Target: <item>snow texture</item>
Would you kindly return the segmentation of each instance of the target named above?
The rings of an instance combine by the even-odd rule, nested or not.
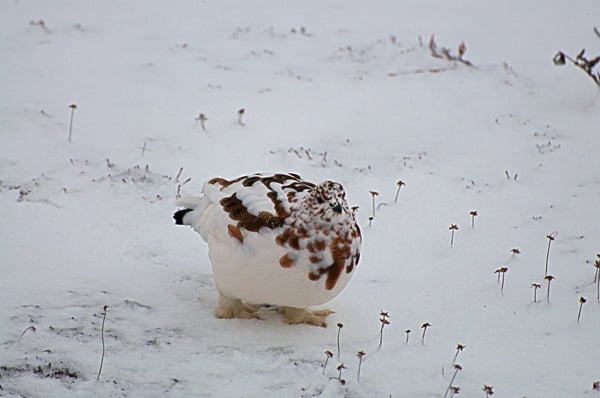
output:
[[[581,71],[571,65],[553,66],[555,52],[600,54],[598,0],[564,1],[332,1],[260,1],[95,2],[15,0],[0,4],[0,265],[0,397],[443,397],[452,377],[457,342],[465,346],[456,359],[461,368],[452,384],[460,387],[460,396],[484,397],[483,385],[493,386],[494,397],[598,397],[592,383],[600,379],[600,310],[594,278],[596,254],[600,252],[600,89]],[[312,181],[334,180],[344,184],[350,206],[357,205],[364,241],[359,269],[346,289],[326,306],[335,310],[328,328],[285,325],[274,311],[260,309],[263,320],[219,320],[212,315],[217,298],[205,243],[188,229],[173,225],[176,197],[198,194],[205,179],[270,171],[295,172]],[[380,346],[380,310],[391,314]],[[433,57],[428,41],[434,33],[437,52],[457,59]],[[549,243],[548,273],[554,276],[548,301],[545,268]],[[357,351],[364,350],[359,383]],[[458,224],[451,249],[449,225]],[[97,382],[104,338],[104,366]],[[398,179],[405,183],[395,201]],[[540,284],[534,304],[532,283]],[[325,369],[326,349],[334,353]],[[458,59],[462,41],[467,51]]]

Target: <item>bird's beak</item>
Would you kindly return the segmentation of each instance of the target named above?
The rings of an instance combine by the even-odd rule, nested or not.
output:
[[[336,202],[334,206],[332,206],[332,210],[336,213],[341,214],[342,212],[342,208],[341,204],[340,204]]]

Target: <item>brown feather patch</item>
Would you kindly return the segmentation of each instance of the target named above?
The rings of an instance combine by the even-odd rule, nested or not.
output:
[[[230,236],[231,236],[239,240],[240,244],[241,242],[242,244],[244,239],[241,231],[238,227],[231,224],[228,224],[228,229]]]

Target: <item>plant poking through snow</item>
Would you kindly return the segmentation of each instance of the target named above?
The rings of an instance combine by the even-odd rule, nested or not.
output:
[[[450,389],[450,394],[451,392],[450,398],[454,397],[454,395],[456,395],[460,394],[460,387],[458,386],[451,386]]]
[[[195,120],[200,122],[202,130],[205,131],[206,131],[206,122],[208,121],[208,117],[203,113],[199,113],[198,117],[195,118]]]
[[[406,185],[402,180],[400,180],[396,182],[397,188],[395,196],[394,202],[397,203],[399,194],[402,187]]]
[[[600,391],[600,381],[594,381],[592,384],[592,390],[599,391]]]
[[[372,216],[374,219],[375,215],[375,208],[376,210],[375,201],[375,197],[379,195],[380,194],[376,191],[371,191],[373,190],[369,191],[372,197]]]
[[[582,295],[579,299],[579,304],[580,302],[579,309],[577,319],[577,323],[581,322],[580,321],[582,311],[583,303],[584,305],[587,301]]]
[[[493,391],[493,386],[485,385],[484,383],[484,385],[482,388],[487,398],[488,398],[495,393]]]
[[[546,236],[548,240],[548,244],[546,257],[545,264],[545,271],[544,275],[548,275],[549,256],[551,244],[556,238],[558,236],[558,232],[554,231]]]
[[[74,113],[77,108],[77,105],[75,104],[70,104],[69,107],[71,111],[70,112],[70,117],[68,135],[68,142],[71,143],[72,141],[72,129],[73,125]]]
[[[452,361],[453,364],[456,363],[457,358],[460,352],[462,352],[466,346],[459,343],[457,343],[456,347],[456,351]]]
[[[359,361],[358,365],[357,376],[357,382],[360,383],[360,377],[362,361],[365,355],[366,355],[364,351],[363,352],[362,350],[357,352],[357,356]]]
[[[331,359],[333,357],[333,353],[331,351],[327,350],[323,353],[325,353],[326,357],[323,367],[323,371],[322,374],[325,374],[326,369],[329,359]]]
[[[379,342],[378,351],[380,351],[382,347],[383,339],[383,330],[385,326],[390,324],[390,322],[387,318],[389,317],[389,313],[382,311],[381,311],[379,315],[380,315],[380,319],[379,320],[381,324],[380,332],[379,337]]]
[[[455,231],[459,230],[459,228],[457,224],[451,224],[449,227],[450,232],[451,230],[451,238],[450,245],[451,249],[453,247],[454,237]]]
[[[409,338],[411,331],[410,329],[406,329],[405,332],[406,336],[405,340],[405,344],[408,344],[409,342]]]
[[[343,327],[343,324],[341,323],[337,323],[338,332],[337,333],[337,359],[340,360],[340,334]]]
[[[547,275],[543,278],[546,280],[547,280],[547,301],[549,304],[550,300],[550,291],[551,281],[556,278],[551,275]]]
[[[596,283],[597,295],[597,301],[600,302],[600,253],[597,253],[597,258],[594,264],[595,269],[596,268],[595,272],[594,281]]]
[[[341,363],[337,366],[338,376],[338,380],[343,384],[346,382],[341,378],[342,374],[342,371],[345,369],[347,369],[343,363]]]
[[[423,330],[421,343],[424,345],[425,337],[427,329],[432,325],[428,322],[426,322],[422,324],[421,327]]]
[[[452,385],[459,371],[463,369],[462,368],[459,364],[454,363],[456,364],[453,364],[454,372],[449,384],[445,392],[444,397],[445,398],[447,397],[452,388]]]
[[[105,353],[105,348],[104,331],[105,321],[106,319],[108,306],[104,305],[103,309],[104,313],[103,314],[103,318],[101,328],[102,353],[100,365],[99,370],[97,376],[97,381],[99,381],[103,366],[104,359]]]
[[[476,218],[478,216],[478,212],[475,210],[473,210],[469,212],[469,214],[471,217],[471,222],[472,228],[475,228],[475,216]]]
[[[238,113],[238,124],[241,126],[245,126],[245,125],[242,120],[245,113],[245,109],[244,108],[240,108],[242,109],[239,109],[237,113]]]
[[[566,60],[570,61],[573,65],[581,69],[600,87],[600,71],[593,71],[600,61],[600,55],[595,57],[596,58],[588,59],[585,55],[585,49],[582,49],[574,59],[567,55],[561,51],[557,52],[553,59],[554,64],[558,66],[562,66],[566,64]]]
[[[543,286],[540,284],[536,283],[532,283],[530,286],[534,289],[533,300],[534,303],[538,302],[537,301],[537,289],[541,288]]]
[[[473,66],[471,62],[463,58],[466,51],[466,46],[464,41],[459,44],[457,50],[459,55],[452,55],[450,49],[443,47],[440,50],[435,42],[435,36],[431,34],[428,44],[431,54],[434,58],[438,58],[445,59],[451,61],[457,61],[462,63],[468,66]]]
[[[493,272],[498,273],[498,280],[501,285],[501,292],[503,292],[504,285],[505,279],[505,275],[508,270],[508,268],[506,267],[502,267],[498,268]]]

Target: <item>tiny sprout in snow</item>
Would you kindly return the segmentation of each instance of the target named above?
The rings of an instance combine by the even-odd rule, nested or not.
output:
[[[408,344],[409,340],[409,338],[411,331],[410,329],[406,329],[405,332],[406,336],[405,340],[405,344]]]
[[[489,397],[494,394],[493,390],[493,386],[485,385],[484,385],[482,389],[486,395],[486,397]]]
[[[508,270],[508,268],[506,267],[500,267],[493,272],[498,273],[498,277],[499,281],[501,284],[501,291],[503,292],[505,277],[505,275]]]
[[[70,104],[69,107],[71,111],[70,114],[70,118],[68,134],[68,142],[71,143],[72,141],[72,131],[73,123],[74,113],[77,108],[77,105],[75,104]]]
[[[469,212],[469,214],[471,217],[471,223],[473,229],[475,226],[475,217],[478,216],[478,212],[475,210],[473,210]]]
[[[556,278],[551,275],[547,275],[543,278],[548,281],[547,288],[547,301],[549,304],[550,300],[550,289],[551,281]]]
[[[337,369],[339,373],[338,374],[338,380],[342,381],[341,377],[343,369],[347,369],[343,363],[341,363],[337,366],[336,370]]]
[[[333,353],[330,351],[328,350],[324,352],[326,356],[326,358],[323,367],[323,372],[321,373],[325,374],[326,369],[329,359],[331,359],[333,357]]]
[[[548,240],[548,244],[546,257],[545,266],[545,271],[544,275],[548,275],[548,268],[549,256],[551,244],[556,238],[558,236],[558,232],[554,231],[546,236]]]
[[[581,314],[583,305],[584,304],[588,301],[582,296],[579,299],[579,304],[580,302],[579,309],[577,319],[578,324],[580,321]]]
[[[533,302],[536,303],[537,301],[537,289],[541,288],[543,286],[540,284],[536,283],[532,283],[530,286],[534,289]]]
[[[453,247],[454,235],[455,231],[459,230],[459,228],[457,224],[452,224],[449,226],[449,230],[451,230],[451,240],[450,244],[451,248]]]
[[[373,227],[372,226],[373,217],[371,216],[368,217],[369,223],[369,227]]]
[[[398,198],[401,188],[406,185],[402,180],[400,180],[396,182],[397,188],[396,195],[395,193],[395,198],[394,202],[397,203]]]
[[[364,351],[363,352],[362,350],[357,352],[357,356],[359,360],[357,375],[357,382],[360,382],[360,376],[362,361],[364,356],[366,355]]]
[[[458,356],[460,352],[462,352],[466,346],[459,343],[456,346],[456,351],[453,359],[453,363],[455,363]]]
[[[381,324],[380,332],[380,336],[378,350],[381,350],[382,346],[383,338],[383,330],[385,326],[390,324],[389,320],[387,319],[389,316],[388,312],[381,311],[380,314],[381,318],[379,320]]]
[[[424,345],[425,337],[427,329],[427,328],[431,326],[432,325],[428,322],[426,322],[422,324],[421,327],[423,329],[422,338],[421,343],[422,341],[422,345]]]
[[[450,389],[450,394],[451,392],[450,398],[451,398],[455,395],[461,394],[460,393],[460,387],[458,386],[451,386]]]
[[[242,119],[245,113],[245,109],[244,108],[240,108],[242,109],[239,109],[237,113],[238,113],[238,124],[242,126],[246,125],[244,124]]]
[[[376,191],[369,191],[372,197],[372,215],[373,219],[375,216],[375,208],[376,210],[375,201],[375,197],[379,195],[380,194]]]
[[[337,359],[340,360],[340,337],[341,329],[343,328],[343,324],[341,323],[337,323],[338,332],[337,333]]]
[[[206,121],[208,121],[208,117],[203,113],[199,113],[198,117],[195,120],[200,122],[202,130],[205,131],[206,131]]]
[[[452,365],[454,369],[454,372],[449,384],[445,392],[444,397],[445,398],[447,397],[449,392],[451,391],[452,385],[459,371],[463,370],[462,369],[461,365],[455,363],[455,364]]]

